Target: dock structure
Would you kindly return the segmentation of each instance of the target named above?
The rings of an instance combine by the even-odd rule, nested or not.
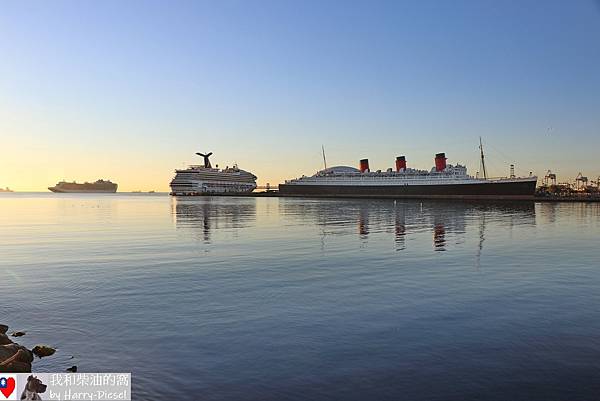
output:
[[[512,202],[594,202],[600,202],[600,195],[588,194],[562,195],[542,194],[538,194],[528,199],[521,199],[509,200]],[[275,197],[312,198],[324,198],[323,196],[313,195],[315,196],[299,195],[294,195],[280,194],[278,190],[274,190],[269,190],[257,191],[242,193],[234,193],[230,192],[226,193],[212,193],[198,194],[193,196],[216,196],[239,197]],[[427,200],[443,200],[459,202],[462,199],[442,198],[430,199]],[[469,202],[477,201],[486,202],[493,202],[497,200],[483,199],[476,200],[468,199]],[[417,200],[421,198],[398,198],[405,200]],[[367,199],[378,199],[375,195],[374,197]],[[392,199],[394,198],[386,197],[381,199]],[[337,197],[325,197],[331,199]]]
[[[541,185],[536,189],[535,198],[540,201],[576,202],[580,201],[587,202],[600,202],[600,176],[597,181],[590,180],[580,172],[575,178],[573,182],[567,182],[557,183],[557,175],[550,170],[548,170],[546,175],[543,180]]]

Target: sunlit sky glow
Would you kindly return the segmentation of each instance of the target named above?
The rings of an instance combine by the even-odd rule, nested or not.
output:
[[[198,160],[195,151],[214,151],[213,162],[223,167],[236,163],[259,176],[259,183],[275,183],[304,174],[311,174],[322,167],[321,145],[325,146],[329,164],[357,165],[360,158],[369,157],[372,169],[391,168],[396,155],[406,154],[410,167],[431,168],[434,153],[445,151],[450,163],[465,163],[473,175],[478,168],[478,137],[482,136],[487,149],[488,168],[493,176],[508,175],[509,163],[516,163],[518,173],[544,175],[549,168],[557,172],[561,181],[572,180],[579,171],[594,179],[600,175],[600,6],[593,1],[470,1],[238,1],[78,1],[2,2],[0,14],[0,184],[18,190],[44,190],[61,179],[87,181],[103,178],[118,182],[121,190],[167,190],[174,169]]]

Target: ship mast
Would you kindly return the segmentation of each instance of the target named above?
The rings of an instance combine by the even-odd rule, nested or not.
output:
[[[480,147],[481,162],[484,179],[487,179],[487,173],[485,165],[484,154],[482,142],[481,136],[480,139]]]
[[[324,147],[322,144],[322,151],[324,166],[325,171],[327,168],[326,159],[325,154]]]

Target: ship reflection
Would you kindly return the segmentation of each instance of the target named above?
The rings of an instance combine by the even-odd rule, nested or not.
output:
[[[259,226],[258,221],[262,219],[283,226],[287,230],[302,230],[308,233],[316,227],[322,250],[341,236],[358,238],[361,246],[386,246],[386,241],[397,251],[409,252],[413,250],[423,251],[428,248],[434,251],[450,251],[466,244],[473,248],[478,266],[486,239],[486,227],[492,225],[495,232],[511,230],[536,224],[536,208],[534,202],[480,203],[433,201],[287,198],[270,199],[215,197],[198,198],[173,198],[173,214],[177,229],[190,233],[198,240],[208,243],[237,236],[241,228]],[[257,203],[261,206],[257,212]]]
[[[440,223],[438,223],[434,225],[433,237],[433,245],[436,251],[444,251],[446,243],[445,234],[446,233],[444,224]]]
[[[369,231],[369,219],[368,210],[366,209],[360,209],[359,214],[359,221],[358,228],[359,234],[362,239],[366,239],[368,237]]]
[[[339,235],[357,233],[362,242],[368,242],[371,237],[377,236],[377,241],[384,239],[380,234],[389,233],[393,235],[395,249],[399,251],[407,249],[413,238],[415,247],[423,245],[422,234],[429,232],[431,236],[431,246],[434,251],[445,251],[468,240],[469,231],[478,248],[477,257],[480,258],[485,238],[486,221],[510,229],[518,226],[535,225],[535,202],[467,203],[463,202],[423,201],[358,200],[354,199],[316,200],[280,199],[280,213],[302,220],[313,220],[320,228],[323,244],[328,235]]]
[[[396,208],[395,211],[394,232],[394,236],[396,245],[396,250],[403,250],[405,247],[406,225],[405,209],[403,208]]]
[[[250,226],[256,221],[256,199],[252,198],[234,198],[195,197],[191,198],[174,198],[173,203],[173,213],[175,217],[176,228],[192,232],[196,238],[210,244],[213,233],[217,230],[233,230],[234,232],[238,229]]]

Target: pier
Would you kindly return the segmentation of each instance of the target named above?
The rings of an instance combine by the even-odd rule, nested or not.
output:
[[[376,199],[396,199],[425,200],[466,201],[481,201],[485,202],[504,201],[508,201],[505,199],[500,199],[484,198],[480,199],[470,198],[453,198],[437,197],[433,198],[417,197],[390,197],[374,196],[370,197],[360,196],[306,196],[284,195],[280,194],[278,190],[258,191],[242,193],[233,193],[235,192],[191,195],[184,196],[182,197],[195,196],[219,196],[242,197],[282,197],[305,198],[353,198]],[[515,199],[509,201],[520,202],[526,201],[543,202],[600,202],[600,194],[579,194],[563,195],[537,194],[531,198]]]

